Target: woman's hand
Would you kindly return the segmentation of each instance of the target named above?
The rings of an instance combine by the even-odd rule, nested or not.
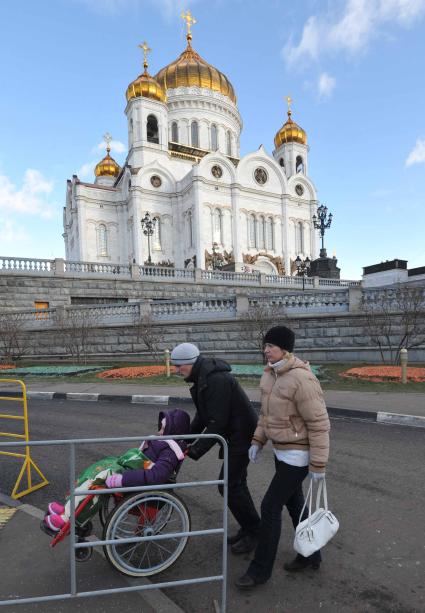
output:
[[[256,444],[252,444],[248,451],[249,460],[254,463],[256,463],[259,459],[259,453],[261,452],[261,448]]]

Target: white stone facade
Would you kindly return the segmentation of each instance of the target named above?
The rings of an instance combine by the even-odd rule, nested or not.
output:
[[[311,220],[317,209],[316,189],[308,176],[308,147],[299,143],[284,143],[270,156],[263,147],[239,159],[242,122],[236,105],[224,94],[196,87],[181,87],[168,90],[166,103],[143,97],[134,98],[129,101],[125,110],[128,122],[128,155],[121,173],[117,178],[99,177],[95,183],[82,183],[76,175],[69,181],[64,216],[64,235],[67,260],[144,264],[148,258],[148,240],[142,233],[141,220],[147,211],[159,219],[151,243],[152,263],[173,265],[178,268],[189,267],[208,268],[212,261],[205,255],[212,253],[213,242],[217,252],[237,270],[259,270],[267,274],[293,274],[293,262],[297,256],[315,258],[318,254],[318,239]],[[157,132],[148,138],[147,124],[153,117],[157,124]]]

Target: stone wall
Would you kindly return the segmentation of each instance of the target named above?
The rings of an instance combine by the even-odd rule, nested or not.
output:
[[[357,314],[340,314],[332,316],[300,317],[275,323],[289,324],[296,332],[296,352],[301,358],[316,362],[380,362],[381,358],[376,347],[371,346],[364,333],[364,318]],[[237,320],[201,322],[168,322],[154,325],[153,329],[160,329],[164,335],[164,342],[159,345],[162,350],[186,341],[196,343],[204,353],[217,355],[233,361],[261,361],[260,353],[246,331],[246,321],[241,319]],[[137,340],[136,328],[129,325],[112,325],[107,327],[95,327],[90,332],[88,342],[88,356],[90,361],[114,360],[133,361],[150,359],[142,342]],[[25,357],[41,359],[52,358],[59,359],[68,357],[63,344],[63,336],[60,330],[52,328],[48,330],[33,330],[25,333],[28,340],[29,350]],[[425,362],[425,345],[409,351],[409,362]]]

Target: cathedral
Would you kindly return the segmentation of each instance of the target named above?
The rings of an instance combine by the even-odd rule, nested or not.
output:
[[[188,11],[183,17],[187,26],[187,46],[179,56],[153,76],[148,72],[147,44],[140,45],[144,52],[144,71],[127,87],[125,112],[128,124],[128,154],[122,168],[110,155],[110,134],[105,134],[106,156],[96,165],[94,183],[83,182],[75,175],[67,183],[66,205],[64,209],[64,237],[67,260],[103,263],[152,265],[182,268],[222,269],[280,275],[294,274],[296,257],[315,259],[319,253],[317,235],[312,219],[317,210],[316,190],[308,175],[308,149],[306,132],[293,120],[288,97],[288,119],[276,133],[272,157],[262,147],[240,158],[240,137],[242,126],[235,91],[227,76],[203,59],[193,48],[191,27],[195,21]]]

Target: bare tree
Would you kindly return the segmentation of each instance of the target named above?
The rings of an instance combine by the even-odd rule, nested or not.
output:
[[[363,293],[361,308],[365,317],[365,331],[371,342],[379,348],[382,362],[386,363],[386,355],[389,356],[390,363],[395,364],[399,363],[400,352],[402,348],[410,349],[425,343],[425,290],[421,287],[400,285],[394,288],[389,288],[372,292]]]
[[[0,355],[3,362],[8,363],[22,358],[29,348],[28,336],[23,330],[23,322],[22,317],[19,313],[7,312],[0,315]]]
[[[263,355],[264,337],[267,331],[272,327],[281,323],[286,317],[286,311],[282,304],[259,300],[257,301],[251,300],[248,311],[241,325],[241,330],[243,339],[256,348]]]
[[[54,319],[56,330],[56,335],[59,331],[61,341],[66,352],[78,363],[87,363],[88,349],[93,336],[95,322],[98,319],[92,309],[69,309],[57,308]]]
[[[164,334],[162,329],[154,323],[151,312],[147,312],[141,318],[138,314],[133,321],[138,343],[143,342],[155,362],[160,361],[161,357],[159,345],[164,341]]]

